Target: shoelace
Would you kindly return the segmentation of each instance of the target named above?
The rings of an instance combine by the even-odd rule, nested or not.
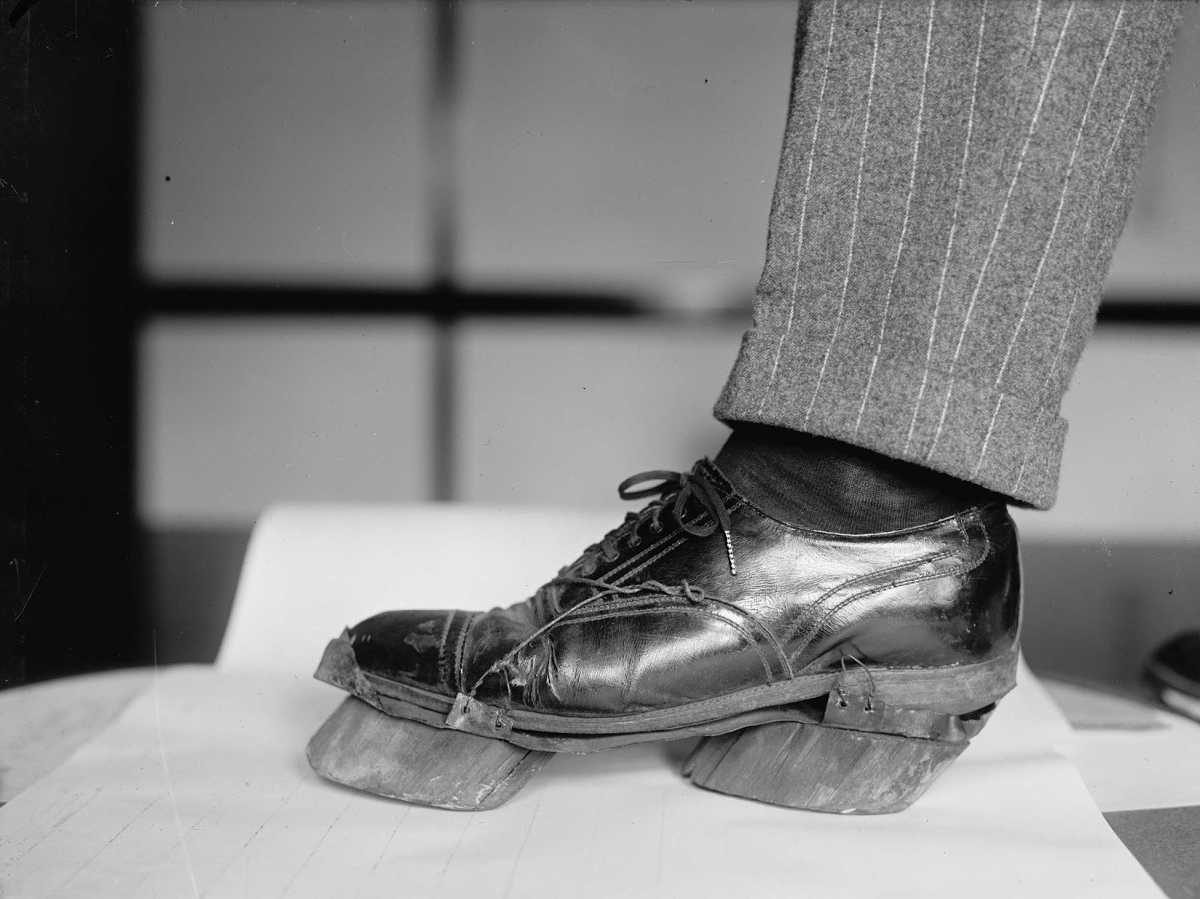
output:
[[[723,535],[731,575],[736,576],[737,570],[731,536],[731,519],[720,492],[699,466],[689,473],[661,470],[651,470],[632,475],[618,485],[618,496],[627,501],[655,497],[642,511],[627,513],[622,524],[584,551],[581,573],[589,574],[594,571],[599,560],[614,561],[619,557],[622,539],[630,547],[636,547],[641,541],[638,530],[644,521],[649,520],[651,530],[656,534],[663,530],[661,516],[669,508],[671,517],[684,532],[696,537],[708,537],[719,529]],[[701,507],[707,515],[707,520],[689,521],[686,516],[687,506],[693,502]]]

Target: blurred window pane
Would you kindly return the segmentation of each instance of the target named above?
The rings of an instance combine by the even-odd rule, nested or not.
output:
[[[198,2],[141,5],[144,46],[140,265],[153,281],[305,282],[410,285],[424,283],[430,271],[428,231],[427,114],[430,49],[429,4],[412,2],[317,2]]]

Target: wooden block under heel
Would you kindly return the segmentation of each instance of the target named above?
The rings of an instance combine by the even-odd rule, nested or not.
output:
[[[685,764],[682,773],[702,788],[793,808],[844,814],[877,814],[901,811],[911,805],[968,744],[968,738],[980,730],[987,713],[962,718],[924,715],[918,710],[885,710],[877,706],[859,714],[859,721],[845,720],[840,724],[777,723],[763,725],[703,740]],[[886,720],[904,733],[887,733],[860,729],[863,719]],[[839,717],[832,695],[833,714],[826,713],[826,722]],[[918,720],[926,735],[914,734]]]
[[[308,762],[317,773],[331,781],[378,795],[423,805],[456,810],[485,810],[497,807],[517,793],[553,754],[528,750],[497,740],[452,730],[439,729],[418,722],[389,716],[351,696],[330,716],[311,739],[307,748]]]

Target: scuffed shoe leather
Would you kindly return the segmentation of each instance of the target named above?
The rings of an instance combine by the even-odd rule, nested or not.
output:
[[[1020,602],[1020,578],[1015,527],[1002,503],[987,504],[920,527],[872,535],[841,535],[796,529],[766,515],[738,493],[710,461],[703,460],[688,473],[650,472],[621,484],[623,498],[659,497],[592,546],[525,602],[483,613],[446,610],[385,612],[362,621],[345,633],[358,673],[357,693],[379,705],[379,693],[442,715],[454,705],[460,720],[467,701],[497,712],[496,728],[600,733],[658,728],[711,721],[829,693],[835,680],[846,675],[847,658],[875,684],[945,683],[947,710],[959,713],[993,702],[1012,685],[1007,673],[1000,688],[978,687],[970,672],[1015,668]]]

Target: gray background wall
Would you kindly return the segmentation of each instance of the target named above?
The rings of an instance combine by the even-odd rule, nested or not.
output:
[[[666,314],[648,322],[472,320],[458,330],[456,475],[461,499],[491,503],[612,504],[615,482],[640,468],[681,466],[719,447],[723,431],[708,411],[734,354],[760,264],[787,92],[795,12],[794,3],[481,3],[462,3],[462,92],[455,116],[456,282],[468,288],[596,290],[637,297]],[[141,266],[151,280],[423,288],[435,267],[428,231],[433,173],[445,169],[425,112],[429,88],[432,6],[420,3],[192,2],[143,6],[147,101],[143,126]],[[414,319],[264,320],[166,317],[149,323],[140,339],[140,513],[153,542],[155,601],[168,657],[201,657],[216,643],[244,535],[263,506],[281,500],[406,501],[430,497],[431,328]],[[1066,621],[1079,636],[1072,669],[1109,678],[1130,677],[1133,651],[1199,614],[1200,330],[1108,328],[1087,352],[1066,404],[1072,426],[1060,503],[1053,513],[1021,516],[1041,601],[1031,592],[1029,650]],[[1200,298],[1200,18],[1190,11],[1128,229],[1109,282],[1109,292],[1134,301]],[[1119,646],[1125,645],[1087,660],[1089,645]]]

